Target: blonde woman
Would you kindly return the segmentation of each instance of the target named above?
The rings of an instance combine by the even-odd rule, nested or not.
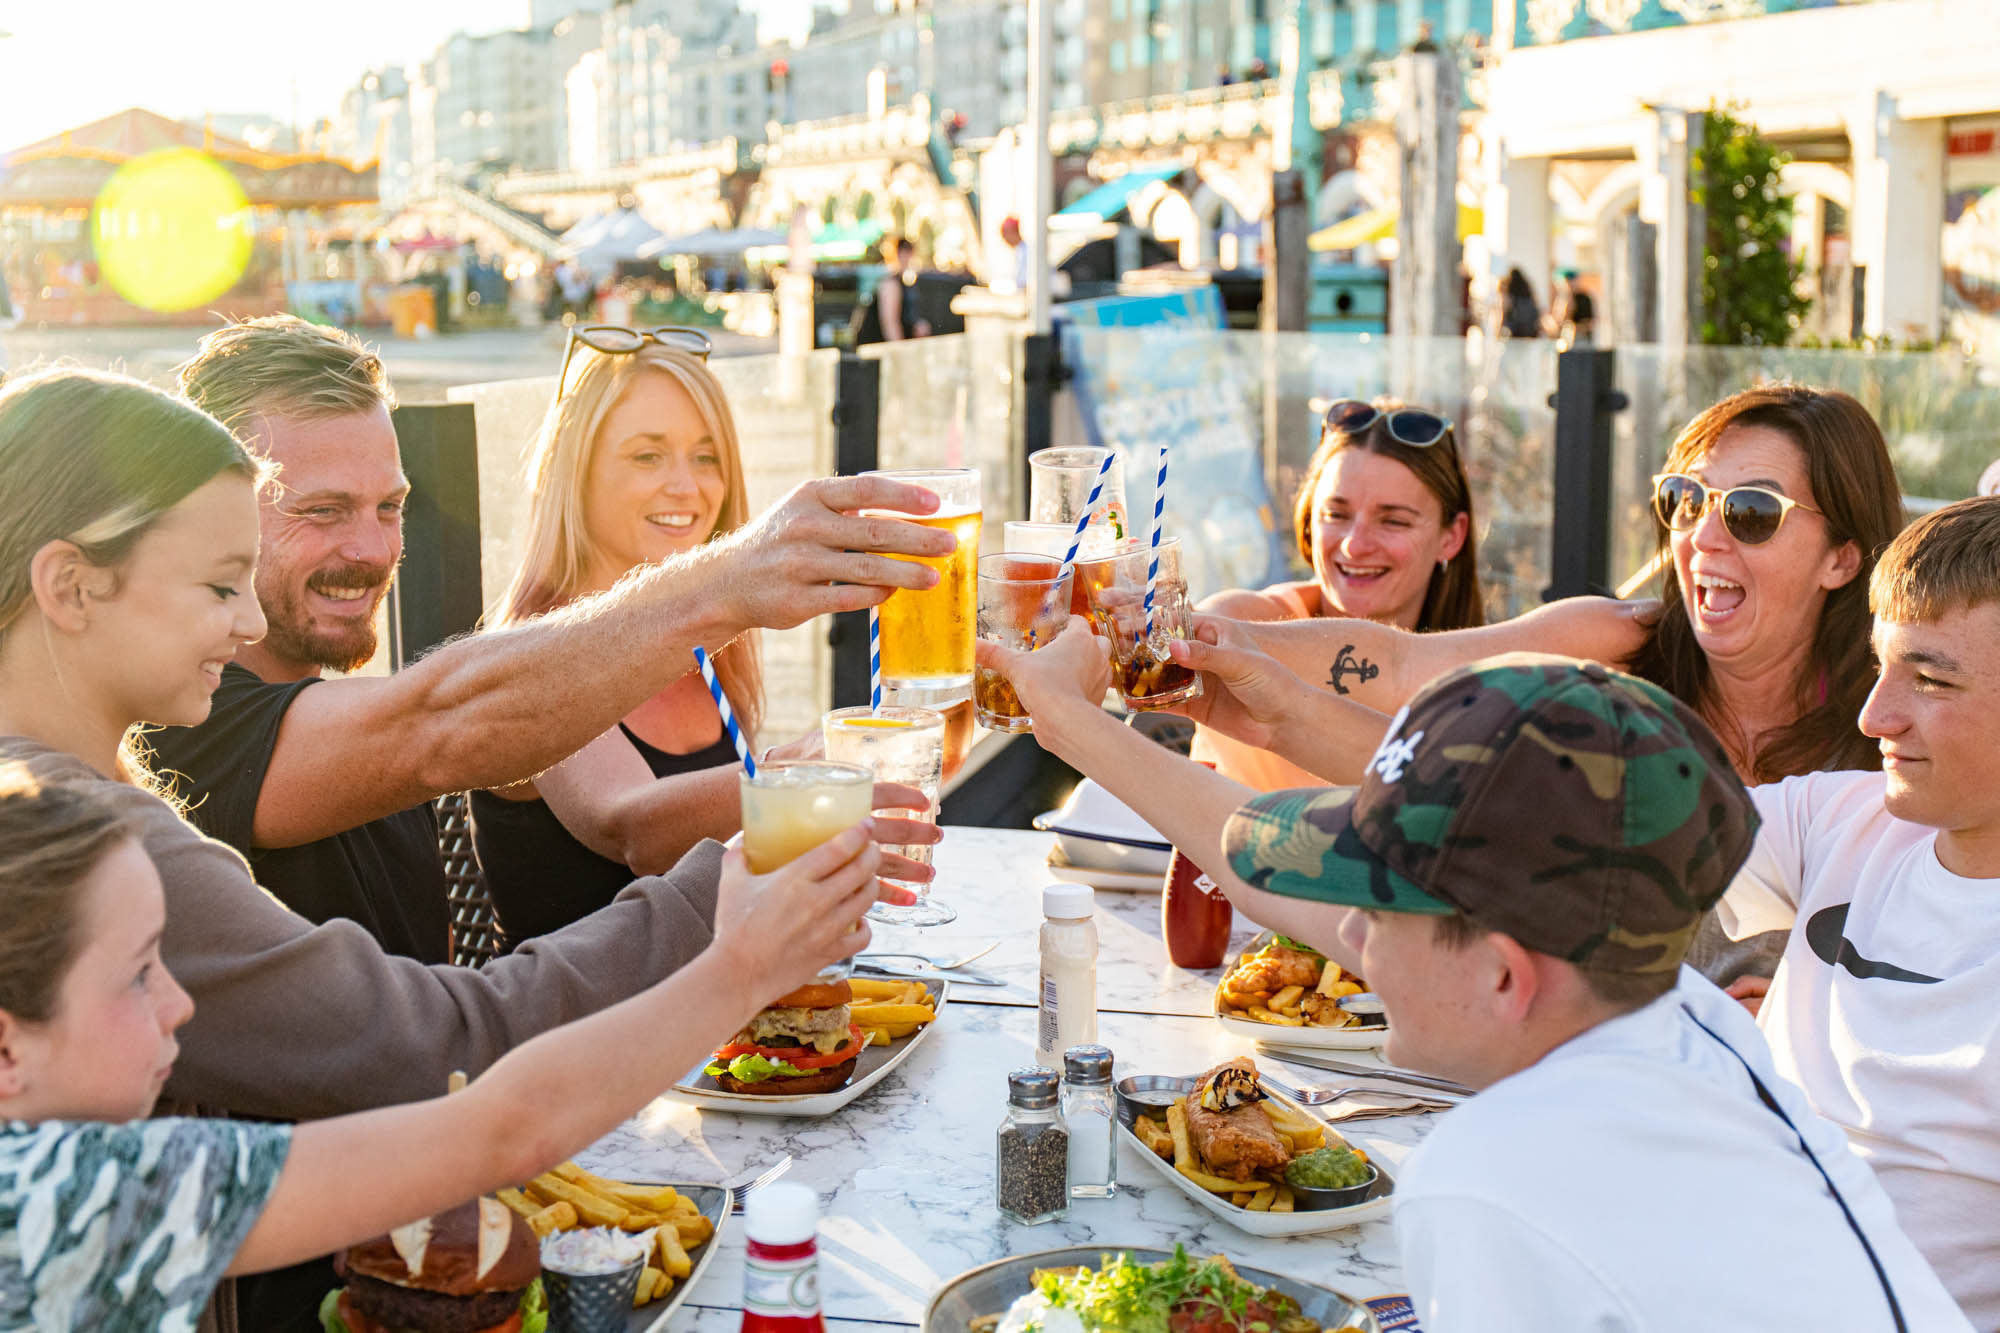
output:
[[[721,386],[706,364],[710,339],[696,329],[630,329],[590,326],[575,331],[530,463],[531,513],[524,559],[496,619],[519,623],[610,587],[633,570],[702,545],[742,524],[749,515],[735,423]],[[627,714],[616,726],[532,781],[472,795],[473,837],[502,925],[512,940],[547,934],[609,902],[635,875],[660,873],[704,837],[726,838],[740,828],[737,759],[710,694],[690,663],[690,671]],[[764,705],[757,637],[752,631],[715,653],[717,675],[746,734],[756,734]],[[804,757],[818,752],[817,733],[771,751],[773,758]]]

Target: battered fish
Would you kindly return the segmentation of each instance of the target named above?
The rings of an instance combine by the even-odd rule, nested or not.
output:
[[[1255,1080],[1255,1064],[1247,1057],[1239,1057],[1202,1075],[1184,1101],[1191,1145],[1215,1174],[1246,1182],[1258,1171],[1280,1171],[1293,1158],[1289,1147],[1273,1127],[1260,1102],[1254,1100],[1226,1110],[1203,1107],[1203,1093],[1217,1076],[1224,1076],[1225,1086],[1241,1087],[1242,1073]],[[1230,1099],[1218,1099],[1225,1106]]]
[[[1273,944],[1244,960],[1225,979],[1225,988],[1242,995],[1260,991],[1272,993],[1294,984],[1311,991],[1319,983],[1325,962],[1320,956]]]

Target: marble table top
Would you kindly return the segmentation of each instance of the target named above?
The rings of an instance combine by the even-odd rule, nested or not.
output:
[[[1402,1290],[1394,1240],[1386,1219],[1311,1237],[1267,1239],[1241,1233],[1183,1197],[1128,1147],[1121,1150],[1118,1193],[1109,1200],[1076,1201],[1066,1219],[1029,1229],[1001,1219],[993,1204],[994,1132],[1003,1114],[1005,1072],[1032,1063],[1036,1014],[1025,1006],[962,1003],[969,988],[958,988],[929,1040],[894,1074],[837,1114],[819,1119],[743,1117],[664,1096],[581,1156],[587,1167],[616,1178],[717,1181],[791,1153],[796,1160],[786,1178],[812,1186],[825,1201],[819,1239],[821,1294],[830,1327],[858,1332],[919,1325],[929,1297],[942,1283],[966,1269],[1009,1255],[1072,1245],[1186,1246],[1291,1274],[1366,1298]],[[1254,1048],[1207,1018],[1103,1012],[1098,1037],[1116,1052],[1120,1078],[1129,1073],[1192,1073]],[[674,1327],[712,1333],[737,1327],[743,1259],[739,1227],[727,1236]],[[1413,1116],[1349,1124],[1342,1132],[1395,1170],[1428,1129],[1431,1117]],[[1100,974],[1136,997],[1146,993],[1143,980],[1120,972],[1158,969],[1135,959],[1101,964]],[[1310,1081],[1313,1072],[1279,1065],[1289,1076]],[[997,870],[980,881],[997,885],[1005,879]]]
[[[1006,987],[956,986],[953,1002],[1033,1006],[1036,1002],[1041,890],[1057,880],[1045,862],[1054,838],[1041,832],[948,826],[934,854],[934,895],[960,912],[955,923],[925,929],[888,925],[874,925],[871,950],[907,950],[943,958],[970,951],[997,939],[1000,947],[969,967],[1007,980]],[[1207,1017],[1213,1013],[1213,992],[1222,970],[1186,971],[1169,963],[1161,934],[1161,896],[1156,892],[1098,889],[1096,919],[1099,933],[1098,1004],[1101,1011]],[[1231,957],[1261,929],[1238,912],[1229,950]]]

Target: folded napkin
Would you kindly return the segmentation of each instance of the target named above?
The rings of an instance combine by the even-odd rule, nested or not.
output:
[[[1312,1108],[1328,1121],[1336,1123],[1447,1111],[1459,1103],[1455,1099],[1429,1096],[1398,1090],[1355,1089],[1336,1101]]]

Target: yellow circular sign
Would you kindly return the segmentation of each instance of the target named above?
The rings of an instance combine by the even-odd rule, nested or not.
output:
[[[202,305],[230,291],[246,270],[254,241],[251,209],[245,193],[224,165],[194,149],[170,147],[133,158],[118,169],[97,196],[92,219],[93,244],[102,275],[125,300],[152,311],[177,312]]]

